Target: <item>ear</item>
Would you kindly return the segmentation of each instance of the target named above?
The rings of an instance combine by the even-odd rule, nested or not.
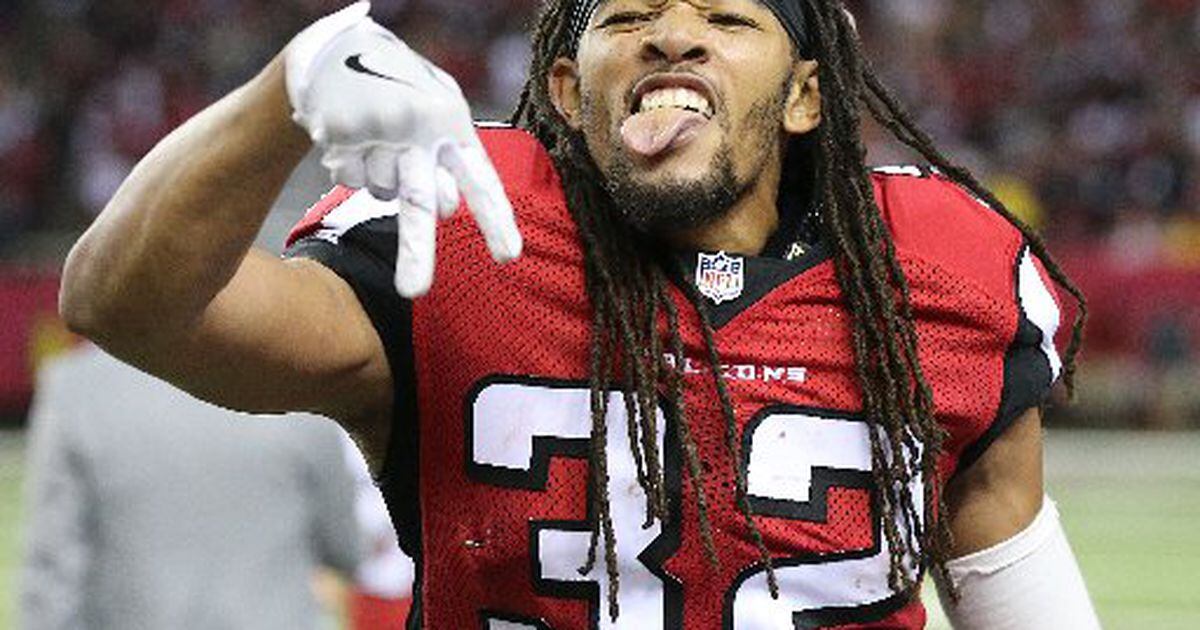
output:
[[[555,108],[570,128],[578,130],[582,124],[580,118],[581,99],[578,66],[575,61],[564,57],[557,58],[549,71],[548,84],[549,95]]]
[[[819,125],[822,117],[821,108],[822,103],[819,79],[819,64],[815,61],[803,60],[796,63],[792,81],[785,104],[784,119],[784,128],[791,135],[803,135],[809,133]]]

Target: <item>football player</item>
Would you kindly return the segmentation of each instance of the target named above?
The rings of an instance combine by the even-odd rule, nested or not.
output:
[[[119,355],[209,400],[248,410],[307,409],[331,415],[355,434],[374,465],[400,539],[419,565],[412,628],[464,629],[923,627],[919,585],[927,569],[938,580],[954,624],[967,628],[1092,628],[1097,622],[1053,504],[1042,493],[1040,406],[1055,379],[1071,377],[1079,330],[1064,358],[1053,345],[1061,314],[1054,284],[1083,300],[1036,239],[966,172],[942,156],[878,80],[862,54],[854,22],[839,0],[548,0],[537,25],[530,79],[511,126],[475,129],[456,83],[353,5],[308,27],[260,75],[171,134],[137,167],[67,261],[61,307],[70,324]],[[290,171],[314,145],[338,185],[296,226],[283,261],[249,246]],[[867,171],[859,130],[863,108],[937,168]]]

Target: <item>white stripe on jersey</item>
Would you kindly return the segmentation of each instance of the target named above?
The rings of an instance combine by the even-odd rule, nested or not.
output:
[[[926,177],[929,173],[918,166],[912,165],[886,165],[872,168],[871,171],[879,174],[893,176],[902,176],[922,178]]]
[[[312,236],[336,245],[345,234],[358,225],[374,219],[398,215],[401,207],[399,200],[387,201],[380,201],[364,189],[356,192],[328,213],[320,222],[320,228]]]
[[[1049,361],[1053,380],[1057,380],[1062,370],[1062,362],[1054,343],[1054,338],[1060,324],[1061,312],[1035,263],[1031,252],[1026,248],[1021,259],[1018,276],[1018,290],[1021,308],[1026,317],[1042,331],[1041,349]]]

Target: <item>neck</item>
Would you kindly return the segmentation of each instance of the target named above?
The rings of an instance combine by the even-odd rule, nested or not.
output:
[[[778,228],[779,216],[777,201],[779,182],[779,175],[776,171],[773,177],[762,176],[730,209],[718,219],[702,226],[678,231],[669,237],[670,242],[679,247],[704,251],[721,251],[753,257],[762,253],[771,237]]]

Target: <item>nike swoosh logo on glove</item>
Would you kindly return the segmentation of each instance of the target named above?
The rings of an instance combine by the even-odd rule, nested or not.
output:
[[[365,66],[361,60],[362,54],[355,54],[345,59],[345,65],[353,71],[370,76],[408,86],[415,87],[410,82],[376,71]]]

